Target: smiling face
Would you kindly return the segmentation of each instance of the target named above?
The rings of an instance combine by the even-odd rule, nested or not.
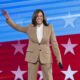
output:
[[[39,25],[43,23],[43,16],[42,12],[40,12],[37,14],[36,21],[38,25]]]
[[[44,10],[39,9],[35,10],[32,16],[32,23],[36,28],[36,25],[39,25],[43,23],[45,26],[49,26],[48,25],[44,12],[42,11]]]

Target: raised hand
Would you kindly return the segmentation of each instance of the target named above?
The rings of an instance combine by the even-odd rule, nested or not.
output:
[[[2,15],[7,19],[10,18],[9,15],[6,10],[1,10]]]

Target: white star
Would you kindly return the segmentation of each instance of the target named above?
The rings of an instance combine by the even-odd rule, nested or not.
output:
[[[12,44],[12,45],[15,49],[14,55],[18,52],[22,53],[23,55],[24,53],[22,48],[23,48],[27,45],[25,44],[21,44],[19,40],[18,43],[19,44]]]
[[[76,17],[73,17],[69,14],[67,18],[64,18],[65,22],[64,28],[68,27],[69,26],[73,27],[72,28],[76,27],[74,26],[74,22],[76,19]]]
[[[69,39],[67,44],[60,44],[66,49],[64,53],[64,54],[68,54],[66,53],[70,52],[74,55],[75,54],[73,50],[73,48],[77,46],[79,44],[72,44],[70,39]]]
[[[25,80],[23,78],[23,74],[28,71],[23,71],[19,68],[21,67],[19,65],[17,71],[11,71],[14,75],[15,73],[15,79],[14,80],[20,79],[21,80]]]
[[[1,73],[2,73],[1,69],[0,72]]]
[[[67,71],[61,71],[64,75],[65,73],[65,80],[72,79],[70,80],[75,80],[73,77],[74,74],[78,72],[79,71],[75,71],[71,70],[71,68],[69,64]]]
[[[42,71],[38,71],[39,76],[40,74],[39,80],[42,80],[43,78],[43,76]]]

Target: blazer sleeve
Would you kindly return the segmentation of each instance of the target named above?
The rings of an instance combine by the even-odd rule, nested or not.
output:
[[[55,55],[58,62],[59,64],[59,62],[62,63],[61,55],[60,52],[57,40],[56,39],[55,33],[53,28],[52,27],[51,25],[51,31],[50,40],[53,52],[54,52],[54,56]]]
[[[6,21],[10,26],[16,30],[26,33],[28,32],[28,26],[24,27],[21,26],[15,23],[9,18],[10,19],[6,19]]]

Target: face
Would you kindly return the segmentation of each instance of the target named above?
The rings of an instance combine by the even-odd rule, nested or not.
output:
[[[39,12],[36,19],[37,24],[39,25],[43,23],[43,14],[40,12]]]

